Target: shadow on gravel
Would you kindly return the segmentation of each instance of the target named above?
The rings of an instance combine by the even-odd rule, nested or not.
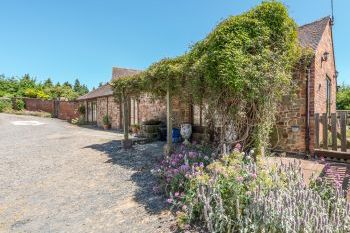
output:
[[[131,176],[131,180],[136,183],[139,188],[134,195],[135,201],[143,205],[148,212],[156,214],[167,208],[168,210],[168,205],[166,204],[165,197],[155,193],[152,188],[157,184],[157,178],[150,172],[160,161],[162,157],[162,150],[165,143],[157,142],[146,144],[140,144],[134,145],[132,149],[124,150],[121,146],[120,140],[113,140],[106,143],[100,144],[93,144],[84,148],[90,148],[105,153],[110,158],[104,163],[109,163],[116,164],[130,170],[137,171]]]

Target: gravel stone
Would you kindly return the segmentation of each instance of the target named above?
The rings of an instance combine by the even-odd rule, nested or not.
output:
[[[154,193],[152,189],[156,183],[156,179],[150,172],[162,157],[162,149],[164,144],[160,142],[136,145],[130,150],[125,150],[120,147],[120,141],[123,135],[112,131],[105,131],[94,128],[86,128],[75,126],[63,121],[56,119],[0,114],[0,232],[104,232],[170,232],[174,224],[174,219],[163,197]],[[22,123],[26,121],[32,121],[26,125]],[[32,123],[36,121],[41,124]]]

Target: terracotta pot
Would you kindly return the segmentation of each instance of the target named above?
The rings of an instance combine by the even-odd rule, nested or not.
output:
[[[107,130],[111,128],[111,127],[110,123],[109,125],[105,125],[105,123],[103,126],[104,130]]]

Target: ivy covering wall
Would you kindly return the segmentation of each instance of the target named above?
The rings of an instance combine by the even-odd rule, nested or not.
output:
[[[282,3],[275,1],[266,1],[249,11],[240,15],[229,17],[218,25],[206,38],[192,46],[186,54],[175,58],[167,58],[155,63],[143,72],[135,76],[117,79],[112,83],[116,97],[123,95],[138,95],[144,93],[150,93],[161,98],[165,95],[169,87],[172,95],[195,104],[205,103],[207,107],[206,117],[210,127],[214,130],[219,139],[216,143],[223,144],[231,144],[239,141],[246,148],[256,148],[259,154],[259,149],[267,145],[269,132],[274,120],[277,104],[282,95],[287,93],[291,85],[293,70],[301,58],[302,52],[297,39],[297,25],[289,16],[286,8]]]

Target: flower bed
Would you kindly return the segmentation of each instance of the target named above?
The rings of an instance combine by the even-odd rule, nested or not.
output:
[[[265,166],[263,162],[255,163],[251,157],[252,153],[241,153],[238,146],[232,155],[226,155],[217,160],[209,153],[203,152],[201,147],[192,147],[183,147],[179,149],[167,159],[163,161],[158,171],[161,178],[161,188],[169,195],[168,201],[176,211],[179,227],[185,229],[195,226],[199,226],[209,232],[350,232],[350,207],[341,188],[337,182],[331,184],[321,178],[312,179],[309,186],[305,184],[300,165],[296,162],[286,165]]]

